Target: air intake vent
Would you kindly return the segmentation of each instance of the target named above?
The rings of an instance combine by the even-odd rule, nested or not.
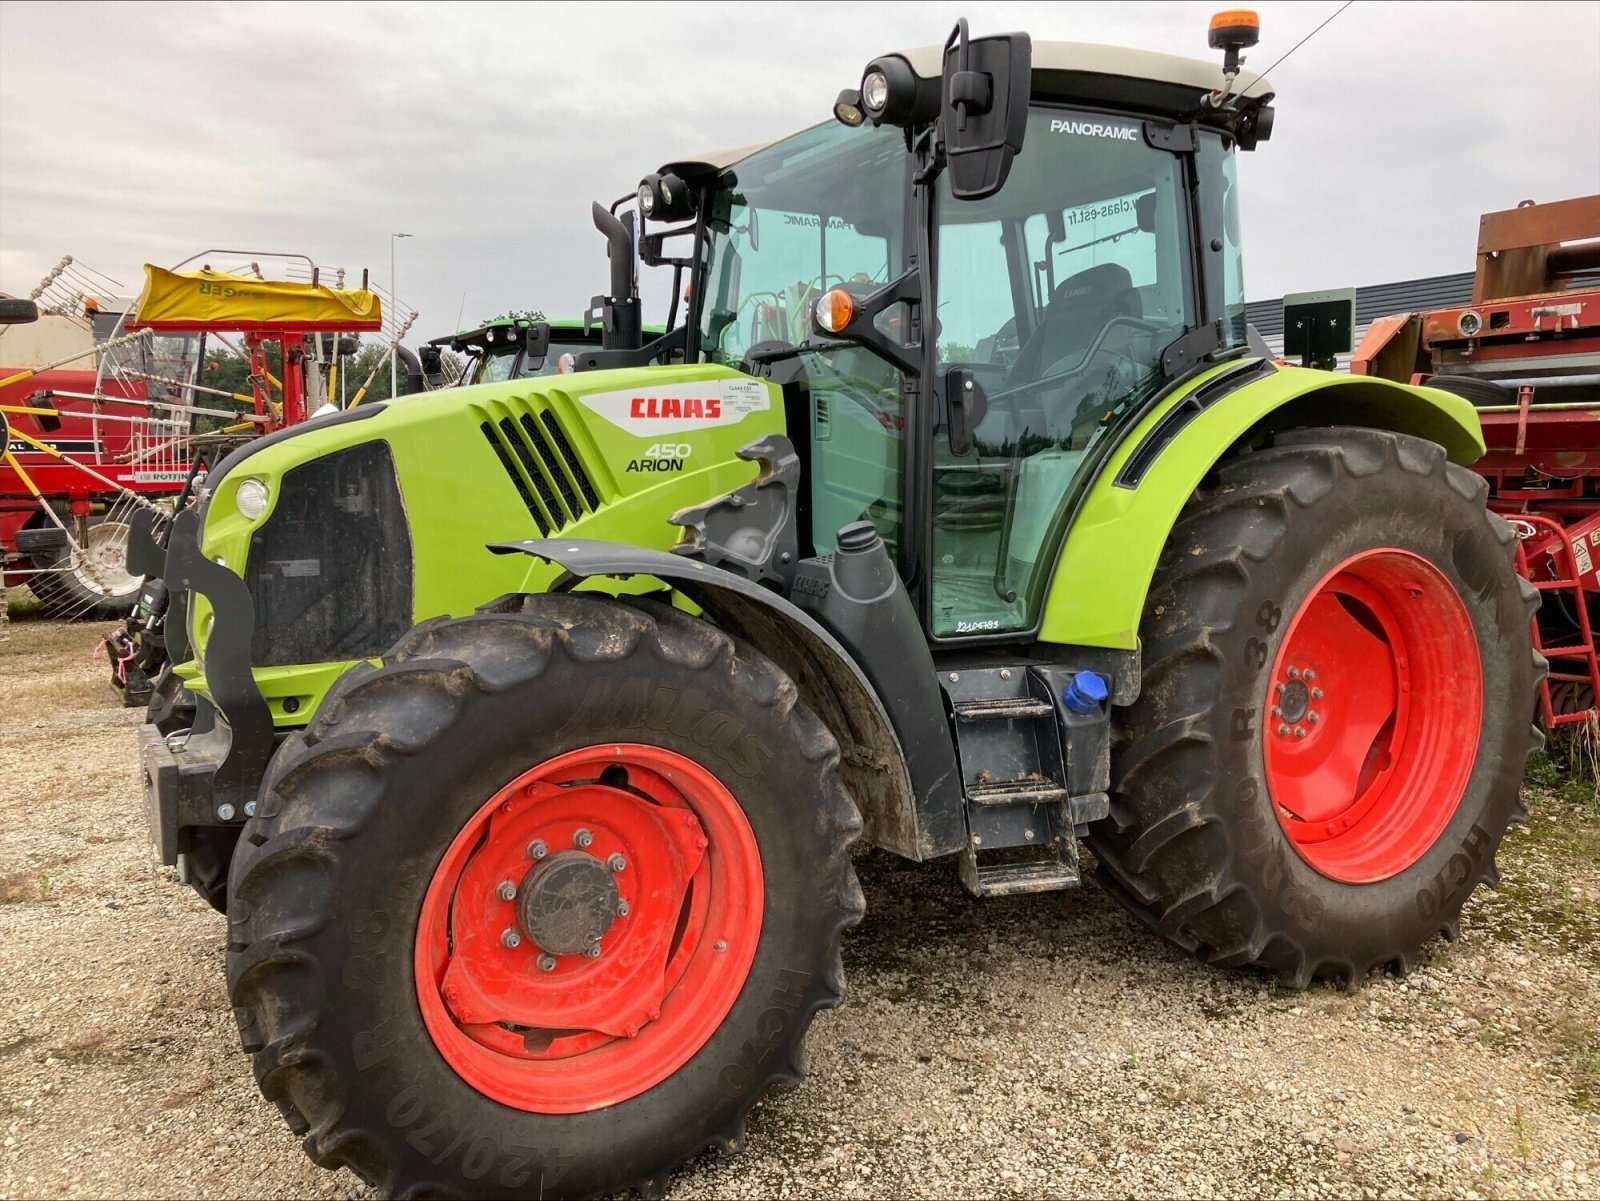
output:
[[[480,427],[543,536],[560,529],[601,507],[601,496],[554,412],[526,408],[525,402],[511,401],[493,405]]]
[[[577,484],[592,510],[598,509],[600,502],[598,494],[565,433],[553,413],[547,410],[542,414],[542,418]]]
[[[575,489],[561,469],[554,451],[538,424],[531,415],[522,415],[520,425],[529,442],[538,453],[547,470],[560,492],[567,510],[576,518],[584,513],[583,503],[578,499]]]
[[[486,421],[480,425],[480,429],[515,487],[543,537],[549,535],[551,528],[550,522],[534,498],[533,494],[514,461],[511,453],[499,439],[490,423]]]

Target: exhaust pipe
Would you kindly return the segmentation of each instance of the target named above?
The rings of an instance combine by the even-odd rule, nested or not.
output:
[[[402,344],[397,344],[396,353],[398,360],[404,367],[406,375],[405,395],[425,391],[425,377],[421,362],[416,354],[410,349]]]
[[[610,263],[610,290],[607,296],[595,298],[600,303],[602,324],[602,349],[638,349],[642,344],[641,304],[636,292],[634,270],[635,248],[633,214],[628,213],[619,219],[596,201],[591,207],[595,227],[607,238]]]

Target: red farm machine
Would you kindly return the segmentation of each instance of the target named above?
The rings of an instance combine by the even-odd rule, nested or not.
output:
[[[1510,521],[1519,534],[1518,567],[1544,598],[1535,626],[1535,646],[1551,661],[1550,677],[1541,690],[1542,718],[1549,729],[1595,719],[1600,688],[1594,629],[1600,622],[1600,194],[1488,213],[1481,218],[1471,304],[1423,313],[1401,313],[1374,321],[1352,359],[1352,372],[1427,384],[1464,396],[1477,406],[1488,451],[1475,468],[1490,484],[1490,507]]]
[[[144,291],[132,306],[114,297],[115,283],[63,259],[33,292],[34,313],[0,328],[0,560],[9,585],[27,584],[53,617],[121,618],[155,598],[143,596],[144,579],[128,571],[124,559],[130,512],[144,507],[163,521],[189,501],[209,464],[243,441],[303,420],[333,396],[338,363],[355,348],[348,335],[380,332],[397,340],[404,330],[385,331],[380,299],[367,288],[344,290],[342,270],[330,279],[307,257],[212,250],[169,269],[147,265]],[[243,382],[220,388],[201,383],[205,363],[223,351],[249,364]],[[231,271],[213,270],[207,259],[248,260]],[[130,663],[117,663],[113,677],[126,689]]]

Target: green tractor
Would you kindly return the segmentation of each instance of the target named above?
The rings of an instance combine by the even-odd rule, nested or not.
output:
[[[601,328],[581,320],[546,320],[540,315],[508,316],[486,322],[480,327],[427,341],[420,354],[420,369],[428,389],[451,384],[470,386],[555,374],[576,369],[577,355],[604,346]],[[447,380],[442,356],[446,349],[465,359],[458,379]],[[643,334],[659,336],[665,332],[662,327],[643,326]]]
[[[348,1167],[387,1192],[528,1196],[661,1189],[673,1167],[708,1147],[738,1148],[749,1110],[773,1084],[799,1079],[812,1015],[842,999],[840,936],[863,915],[851,849],[866,843],[917,861],[950,858],[979,897],[1073,888],[1092,855],[1104,887],[1156,933],[1214,965],[1259,968],[1290,988],[1407,968],[1435,935],[1451,936],[1518,808],[1540,662],[1529,642],[1533,597],[1512,571],[1513,537],[1465,466],[1484,450],[1473,408],[1447,392],[1282,366],[1254,348],[1245,322],[1235,158],[1271,133],[1270,85],[1237,67],[1252,27],[1214,28],[1226,65],[1013,35],[969,39],[963,22],[944,46],[875,58],[826,123],[757,149],[668,164],[639,185],[640,228],[595,206],[612,251],[601,348],[575,355],[577,370],[364,407],[251,443],[211,473],[202,504],[178,517],[167,558],[197,717],[189,731],[145,730],[148,811],[161,855],[190,874],[226,868],[227,986],[260,1085],[320,1165]],[[684,318],[645,342],[633,274],[638,262],[674,265],[690,282]]]

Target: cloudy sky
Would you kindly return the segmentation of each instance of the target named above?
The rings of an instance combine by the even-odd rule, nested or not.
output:
[[[391,232],[414,234],[399,244],[399,293],[422,311],[422,337],[514,307],[575,314],[604,283],[604,245],[587,220],[590,199],[614,200],[665,159],[773,138],[819,121],[875,53],[940,41],[960,14],[980,33],[1023,28],[1039,39],[1109,42],[1206,58],[1206,19],[1221,3],[1025,3],[369,4],[65,4],[0,2],[0,290],[24,294],[64,252],[137,290],[142,262],[172,263],[207,247],[297,251],[387,280]],[[1600,191],[1600,3],[1432,4],[1359,0],[1272,74],[1279,96],[1275,138],[1243,164],[1248,294],[1374,283],[1471,268],[1480,212]],[[1264,69],[1337,8],[1339,0],[1266,1],[1251,68]]]

